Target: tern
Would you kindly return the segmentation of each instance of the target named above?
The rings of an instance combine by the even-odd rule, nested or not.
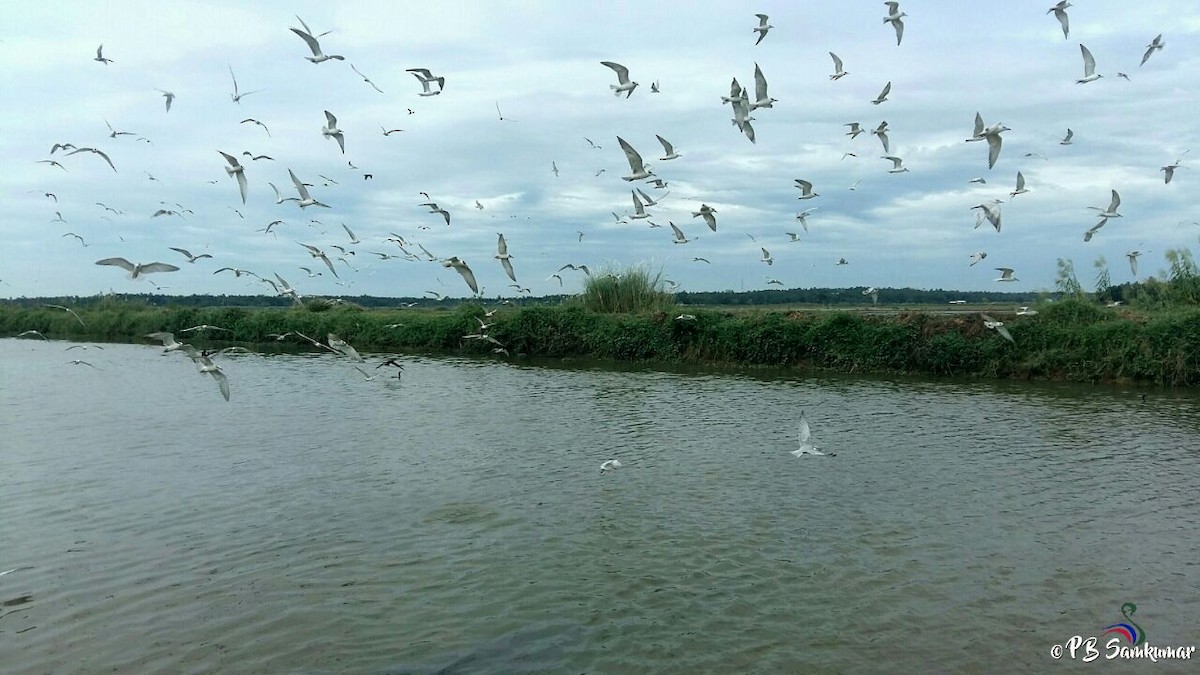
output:
[[[760,247],[762,254],[761,261],[769,266],[773,265],[774,261],[770,253],[766,248]]]
[[[772,108],[777,99],[772,98],[768,96],[768,84],[758,64],[756,63],[754,73],[756,100],[749,103],[749,110],[753,110],[759,108]]]
[[[1002,147],[1002,139],[1000,135],[1002,132],[1012,130],[1006,126],[998,123],[984,130],[982,136],[986,140],[989,147],[988,162],[988,168],[991,169],[997,160]]]
[[[1072,6],[1068,0],[1060,0],[1056,5],[1047,10],[1046,14],[1054,13],[1055,17],[1059,22],[1065,39],[1067,39],[1069,34],[1069,20],[1065,10]]]
[[[511,257],[508,253],[506,240],[502,233],[498,233],[497,254],[494,258],[500,260],[502,266],[506,274],[512,281],[516,282],[515,272],[511,263]]]
[[[1015,313],[1015,315],[1020,316],[1032,316],[1038,314],[1038,310],[1031,309],[1027,306],[1021,306]]]
[[[815,447],[811,441],[811,432],[809,424],[802,411],[798,427],[799,447],[791,452],[794,456],[799,457],[806,455],[826,455]]]
[[[1012,197],[1029,192],[1025,187],[1025,180],[1021,171],[1018,171],[1016,181],[1016,189],[1009,194]]]
[[[556,165],[556,161],[552,161],[552,172],[556,177],[557,178],[559,176],[560,172]]]
[[[1014,276],[1014,271],[1012,268],[998,267],[993,269],[995,269],[1001,273],[1000,277],[994,280],[996,282],[1013,282],[1020,280]]]
[[[99,260],[94,263],[97,265],[118,266],[132,273],[130,279],[136,279],[141,275],[160,272],[169,272],[178,271],[180,268],[176,266],[159,262],[155,262],[143,264],[134,264],[123,258],[117,257]]]
[[[211,375],[218,385],[221,393],[227,402],[230,398],[230,391],[227,379],[220,367],[214,364],[209,357],[207,352],[203,351],[199,351],[190,345],[182,345],[181,349],[187,353],[198,366],[198,371],[202,374],[206,373]]]
[[[87,247],[88,245],[82,236],[76,233],[72,232],[68,232],[60,236],[65,237],[71,236],[77,238],[83,247]]]
[[[350,345],[333,333],[328,333],[327,338],[328,344],[330,349],[338,353],[349,357],[361,362],[365,362],[365,359]]]
[[[103,63],[105,65],[116,61],[104,57],[102,53],[103,48],[103,44],[100,44],[96,51],[96,57],[92,60]]]
[[[1174,173],[1176,169],[1181,168],[1181,160],[1177,159],[1173,164],[1167,165],[1160,168],[1160,171],[1164,172],[1164,184],[1169,184],[1173,178]]]
[[[872,104],[878,105],[888,100],[887,98],[890,93],[892,84],[890,80],[883,88],[880,93],[876,98],[871,101]]]
[[[648,168],[643,162],[640,154],[625,140],[618,136],[617,139],[621,148],[625,154],[631,169],[631,174],[627,176],[621,178],[626,181],[631,181],[645,179],[652,175]]]
[[[891,1],[882,3],[888,7],[889,11],[888,15],[883,18],[884,23],[892,23],[896,33],[897,41],[897,45],[900,45],[903,36],[904,28],[902,17],[908,16],[903,12],[899,12],[899,2]]]
[[[871,133],[879,138],[885,153],[889,153],[889,139],[887,135],[888,129],[886,119],[875,129]]]
[[[715,217],[716,210],[710,207],[706,204],[702,204],[699,211],[692,212],[692,217],[702,217],[705,222],[713,232],[717,232],[717,225]]]
[[[848,74],[844,69],[842,60],[834,52],[828,52],[833,61],[835,72],[829,76],[829,80],[837,80]]]
[[[983,251],[970,254],[971,262],[969,266],[974,266],[982,260],[987,258],[988,253]]]
[[[872,286],[867,288],[862,291],[862,295],[866,296],[870,296],[873,304],[878,304],[878,289]]]
[[[1089,209],[1099,211],[1098,216],[1103,219],[1116,218],[1123,217],[1117,211],[1121,202],[1120,196],[1114,188],[1111,192],[1112,196],[1111,202],[1107,208],[1095,207],[1088,207]]]
[[[806,234],[808,230],[807,222],[807,218],[811,213],[820,207],[815,207],[801,212],[796,215],[796,219],[803,227]]]
[[[1148,60],[1155,51],[1161,50],[1164,46],[1162,39],[1162,34],[1158,34],[1147,47],[1139,66],[1140,68]]]
[[[1108,220],[1107,218],[1102,218],[1097,224],[1090,228],[1084,233],[1083,240],[1085,242],[1089,242],[1097,231],[1098,232],[1103,226],[1107,224]]]
[[[442,215],[447,225],[449,226],[451,217],[449,212],[434,202],[422,203],[421,206],[425,206],[430,208],[430,213],[438,213]]]
[[[813,186],[811,182],[801,179],[795,179],[796,187],[801,190],[801,194],[797,199],[806,200],[820,196],[819,193],[813,192]]]
[[[337,118],[330,112],[327,109],[324,113],[326,119],[326,123],[321,130],[322,135],[327,138],[334,138],[338,143],[343,155],[345,154],[344,141],[344,134],[337,126]]]
[[[461,260],[457,256],[454,256],[441,262],[443,267],[452,268],[459,273],[475,295],[479,295],[479,288],[474,274],[465,261]]]
[[[80,359],[75,359],[66,363],[68,364],[79,365],[85,365],[96,369],[96,366]]]
[[[626,92],[626,98],[629,98],[639,83],[630,80],[628,70],[624,65],[609,61],[602,61],[601,64],[613,70],[618,77],[619,85],[610,85],[610,88],[613,92],[615,96],[619,96],[622,92]]]
[[[860,123],[856,122],[848,123],[842,125],[845,126],[850,127],[850,131],[849,131],[844,135],[850,136],[851,140],[852,140],[862,133],[865,133],[865,130],[861,128]]]
[[[656,137],[662,145],[666,154],[664,157],[658,158],[662,161],[677,159],[681,156],[676,152],[671,143],[670,143],[660,135],[656,135]]]
[[[235,157],[221,151],[217,151],[229,162],[230,166],[224,168],[228,175],[236,177],[238,184],[241,197],[244,205],[246,203],[247,193],[247,182],[244,172],[244,168]]]
[[[65,306],[54,304],[45,304],[44,302],[43,306],[51,308],[63,310],[72,315],[82,326],[86,326],[83,321],[74,310]]]
[[[1095,61],[1093,56],[1086,46],[1080,43],[1081,52],[1084,64],[1084,77],[1075,81],[1080,84],[1091,82],[1101,78],[1103,76],[1095,73]]]
[[[376,85],[352,64],[350,64],[353,71],[360,76],[365,83],[369,84],[373,88],[379,93],[385,93]]]
[[[640,197],[643,204],[647,207],[654,206],[660,203],[662,199],[669,195],[669,193],[664,194],[664,197],[657,200],[653,199],[639,188],[635,190]]]
[[[343,223],[340,224],[346,232],[350,239],[350,244],[360,244],[361,242],[351,230]]]
[[[768,24],[769,18],[767,14],[754,14],[759,20],[759,25],[751,30],[760,34],[759,35],[754,45],[760,44],[767,34],[769,30],[774,27]]]
[[[164,347],[163,354],[182,349],[191,345],[181,344],[175,340],[173,333],[169,332],[154,332],[144,336],[150,339],[158,340],[162,342]]]
[[[1135,277],[1137,276],[1137,258],[1142,255],[1142,252],[1134,250],[1126,253],[1126,255],[1129,261],[1132,275]]]
[[[318,64],[333,59],[340,60],[344,60],[344,56],[338,55],[325,55],[322,50],[318,40],[308,32],[295,28],[290,28],[290,30],[303,39],[311,51],[313,56],[303,57],[313,63]]]
[[[410,68],[405,71],[412,73],[421,83],[424,90],[417,95],[427,97],[439,95],[443,91],[444,87],[445,77],[434,77],[428,68]],[[435,82],[439,85],[436,91],[432,90],[430,85]]]
[[[260,126],[271,138],[271,134],[268,127],[262,122],[256,119],[252,118],[246,118],[240,122],[240,124],[251,123]]]
[[[50,341],[43,334],[36,330],[29,330],[21,332],[16,336],[19,337],[23,337],[28,335],[32,335],[47,341]]]
[[[334,275],[335,277],[339,277],[332,263],[325,252],[316,247],[298,242],[297,243],[305,247],[313,258],[318,258],[323,261]]]
[[[66,154],[68,156],[83,152],[89,152],[98,155],[106,161],[115,173],[116,171],[115,166],[107,154],[95,148],[87,147],[79,147]]]
[[[254,90],[247,92],[239,92],[238,84],[231,66],[229,66],[229,69],[233,83],[233,91],[231,95],[231,100],[236,103],[240,103],[240,99],[245,96],[262,91],[260,90]]]
[[[1007,329],[1002,322],[995,319],[986,314],[980,314],[981,318],[983,319],[985,328],[995,330],[1003,337],[1015,345],[1015,341]]]
[[[672,243],[679,244],[685,244],[690,241],[684,234],[681,229],[672,222],[670,220],[668,223],[672,230],[674,238]]]
[[[600,466],[600,473],[603,474],[609,471],[614,471],[622,466],[621,462],[616,459],[611,459],[603,462]]]
[[[157,89],[162,95],[165,99],[165,110],[169,113],[172,103],[176,96],[173,92]]]
[[[979,228],[985,218],[994,227],[997,232],[1001,232],[1002,222],[1002,214],[999,204],[1002,203],[998,200],[993,200],[990,202],[985,202],[971,207],[971,209],[981,209],[975,228]]]
[[[1074,134],[1072,129],[1068,128],[1066,136],[1058,143],[1061,145],[1071,145],[1073,142],[1073,136]]]
[[[629,216],[631,220],[634,219],[645,219],[650,216],[644,211],[644,205],[639,198],[637,192],[631,190],[631,194],[635,212],[633,215]]]
[[[258,275],[250,271],[242,269],[229,267],[224,267],[213,272],[214,275],[227,271],[233,272],[236,278],[240,277],[244,275],[253,276],[259,279]]]
[[[889,173],[898,173],[909,172],[908,168],[902,166],[903,160],[899,157],[889,155],[887,156],[882,156],[883,159],[890,160],[893,164],[893,168],[888,170]]]
[[[658,79],[651,83],[651,93],[660,93],[660,85]]]
[[[289,168],[289,174],[301,198],[297,202],[301,209],[312,205],[330,208],[329,205],[322,203],[311,197],[306,185],[296,177],[293,171]]]
[[[216,330],[228,332],[234,332],[230,329],[223,328],[207,324],[201,324],[199,325],[180,330],[181,333],[205,330]]]
[[[195,263],[197,260],[205,258],[213,258],[213,256],[209,254],[194,255],[187,250],[180,248],[172,247],[168,247],[169,249],[180,253],[186,257],[188,263]]]

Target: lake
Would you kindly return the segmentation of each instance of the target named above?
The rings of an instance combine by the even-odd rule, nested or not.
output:
[[[0,573],[0,629],[0,671],[19,672],[511,673],[884,672],[1091,672],[1097,664],[1052,660],[1051,647],[1123,621],[1122,603],[1137,603],[1134,619],[1153,645],[1200,645],[1200,396],[1196,392],[1036,383],[854,377],[773,370],[657,369],[599,364],[408,356],[402,380],[368,353],[365,379],[345,356],[299,353],[218,356],[230,383],[231,401],[183,355],[145,344],[64,350],[73,343],[3,339],[0,345]],[[825,456],[793,457],[802,409]],[[1195,667],[1194,661],[1124,664],[1137,672],[1183,672]],[[601,474],[600,462],[616,458],[623,468]]]

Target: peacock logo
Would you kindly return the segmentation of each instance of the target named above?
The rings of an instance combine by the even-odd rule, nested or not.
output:
[[[1112,633],[1124,637],[1128,642],[1130,646],[1139,646],[1145,643],[1146,639],[1146,635],[1143,629],[1136,623],[1132,620],[1132,615],[1136,612],[1137,608],[1135,604],[1127,602],[1121,606],[1120,610],[1126,621],[1107,626],[1103,634],[1106,635]]]

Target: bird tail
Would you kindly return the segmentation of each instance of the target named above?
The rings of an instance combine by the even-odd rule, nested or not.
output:
[[[619,97],[621,92],[617,90],[619,89],[617,85],[611,85],[610,83],[610,89],[612,89],[614,94],[614,96],[618,96]]]

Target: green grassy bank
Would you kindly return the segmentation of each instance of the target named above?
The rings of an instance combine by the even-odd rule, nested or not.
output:
[[[983,326],[978,314],[949,315],[912,311],[877,317],[850,311],[736,311],[683,309],[696,315],[694,320],[676,320],[679,312],[599,313],[577,304],[498,309],[487,333],[505,345],[512,356],[585,357],[625,361],[686,362],[835,369],[842,372],[913,373],[940,376],[1053,379],[1088,382],[1125,381],[1171,386],[1200,386],[1200,307],[1147,310],[1102,307],[1075,299],[1042,305],[1039,315],[1018,317],[1001,311],[990,312],[1010,329],[1015,345]],[[492,354],[492,343],[462,338],[477,331],[485,309],[476,303],[438,310],[363,309],[349,304],[313,309],[157,307],[115,299],[77,310],[84,324],[60,309],[0,304],[0,336],[10,336],[33,329],[52,339],[143,342],[145,333],[169,330],[201,347],[205,337],[179,334],[182,329],[205,323],[231,329],[232,333],[208,333],[209,344],[276,344],[270,334],[298,331],[318,339],[333,331],[361,351],[394,352],[413,351]],[[304,345],[294,337],[287,342]]]

